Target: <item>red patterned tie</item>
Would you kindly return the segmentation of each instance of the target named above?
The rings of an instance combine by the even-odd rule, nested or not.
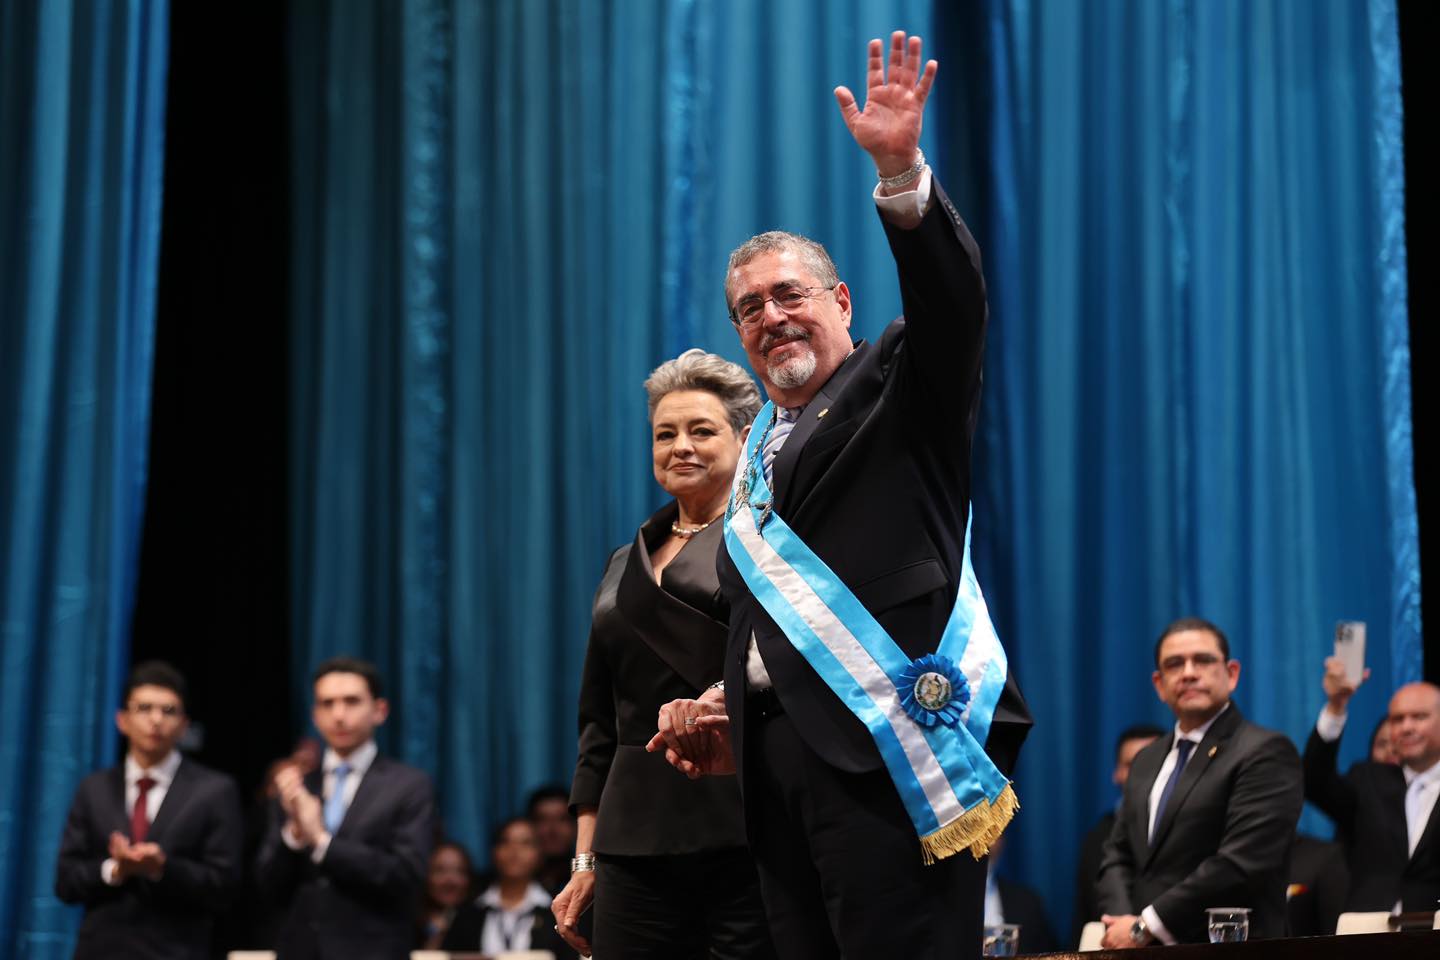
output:
[[[146,775],[137,780],[138,793],[132,813],[131,826],[131,841],[135,844],[143,843],[146,838],[150,824],[150,819],[148,813],[148,792],[155,785],[155,781]]]

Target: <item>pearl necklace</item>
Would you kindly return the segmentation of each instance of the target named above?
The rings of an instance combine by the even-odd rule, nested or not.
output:
[[[672,522],[671,528],[672,534],[686,540],[690,539],[702,532],[717,520],[724,515],[723,510],[721,514],[704,523],[694,527],[685,527],[681,526],[678,520]]]

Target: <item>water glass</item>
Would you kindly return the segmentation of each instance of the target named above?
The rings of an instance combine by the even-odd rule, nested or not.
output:
[[[1241,907],[1219,907],[1207,909],[1209,939],[1211,943],[1219,943],[1242,942],[1247,940],[1248,934],[1250,909]]]
[[[986,957],[1012,957],[1017,955],[1018,949],[1020,926],[1016,924],[985,925],[982,951],[982,955]]]

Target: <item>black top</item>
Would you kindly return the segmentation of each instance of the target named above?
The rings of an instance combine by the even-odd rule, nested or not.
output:
[[[677,698],[696,698],[721,677],[726,637],[726,610],[715,571],[716,552],[722,548],[723,526],[717,521],[689,541],[662,572],[663,586],[655,582],[649,554],[667,538],[679,507],[672,501],[645,522],[633,542],[611,554],[594,600],[591,630],[580,691],[578,756],[571,796],[572,806],[598,806],[594,852],[625,856],[678,854],[743,846],[745,842],[738,788],[734,777],[704,777],[692,782],[669,766],[661,753],[645,753],[644,746],[654,734],[659,707]]]

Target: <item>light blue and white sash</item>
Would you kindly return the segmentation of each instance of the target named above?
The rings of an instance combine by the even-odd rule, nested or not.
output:
[[[1019,806],[1012,787],[982,749],[1008,672],[1006,655],[996,635],[971,564],[968,520],[962,574],[955,604],[935,653],[912,662],[834,572],[773,511],[773,497],[761,466],[761,452],[776,419],[773,404],[767,402],[757,417],[735,476],[725,522],[726,548],[750,589],[796,649],[871,734],[918,833],[927,864],[966,848],[979,860],[999,836]]]

